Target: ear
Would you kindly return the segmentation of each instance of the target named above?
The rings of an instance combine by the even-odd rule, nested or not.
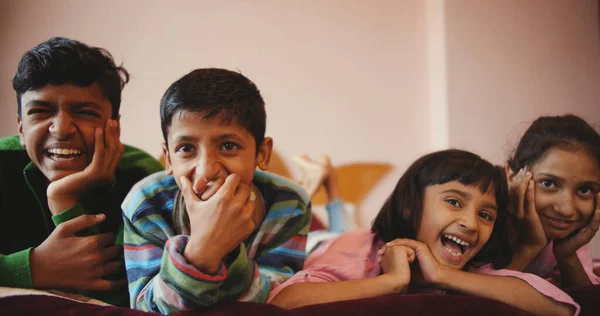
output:
[[[273,146],[273,139],[270,137],[265,137],[262,143],[258,149],[258,151],[256,161],[257,166],[262,170],[267,170],[269,165]]]
[[[506,163],[505,166],[505,172],[507,180],[509,184],[513,182],[513,180],[516,175],[516,173],[512,171],[512,170],[508,163]]]
[[[162,147],[164,163],[165,167],[165,171],[167,175],[172,175],[173,173],[171,161],[169,151],[166,142],[163,142],[161,147]]]
[[[17,113],[17,120],[18,132],[21,146],[25,147],[25,141],[23,132],[23,128],[21,119],[19,115]]]

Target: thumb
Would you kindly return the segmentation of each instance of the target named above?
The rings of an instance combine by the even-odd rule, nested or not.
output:
[[[193,191],[192,185],[190,181],[187,177],[181,175],[180,179],[181,187],[181,191],[185,200],[189,202],[194,201],[199,201],[198,197]]]
[[[62,223],[58,227],[60,235],[69,236],[75,236],[79,232],[85,229],[96,225],[104,221],[107,217],[103,214],[99,214],[93,215],[85,214],[87,215],[82,215]]]

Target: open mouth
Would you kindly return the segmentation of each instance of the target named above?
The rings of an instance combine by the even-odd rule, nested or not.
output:
[[[461,239],[456,236],[448,234],[442,235],[441,241],[445,252],[452,258],[456,260],[460,260],[465,253],[471,248],[471,243]]]
[[[51,148],[46,151],[52,160],[73,160],[79,158],[82,154],[83,152],[81,150],[77,149],[54,148],[53,148]]]

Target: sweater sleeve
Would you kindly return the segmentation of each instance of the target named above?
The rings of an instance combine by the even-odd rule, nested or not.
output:
[[[134,187],[122,205],[124,216],[124,249],[130,296],[130,306],[136,309],[167,314],[180,311],[199,310],[223,302],[242,301],[265,302],[273,288],[301,269],[304,263],[306,235],[310,221],[310,212],[305,205],[296,202],[297,208],[282,209],[278,212],[270,212],[258,230],[239,246],[231,263],[226,265],[222,261],[217,272],[213,275],[202,272],[189,263],[183,255],[189,239],[187,235],[175,235],[167,218],[171,213],[166,210],[172,208],[172,203],[163,199],[166,195],[158,185],[148,184],[154,180],[150,180],[145,184],[146,190]]]
[[[7,287],[28,288],[32,288],[32,283],[30,269],[30,260],[29,262],[30,253],[33,248],[29,248],[18,252],[6,255],[0,253],[0,286]]]

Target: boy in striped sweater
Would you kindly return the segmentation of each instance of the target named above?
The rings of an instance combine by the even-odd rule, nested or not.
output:
[[[265,136],[266,118],[263,100],[255,84],[239,73],[221,69],[197,69],[186,75],[171,85],[162,98],[160,110],[166,171],[154,174],[138,183],[131,191],[123,203],[125,227],[124,237],[125,258],[128,277],[131,307],[165,314],[185,310],[195,310],[234,300],[264,302],[273,288],[301,269],[304,263],[306,237],[311,219],[309,198],[301,188],[289,180],[256,169],[267,170],[274,140]]]

